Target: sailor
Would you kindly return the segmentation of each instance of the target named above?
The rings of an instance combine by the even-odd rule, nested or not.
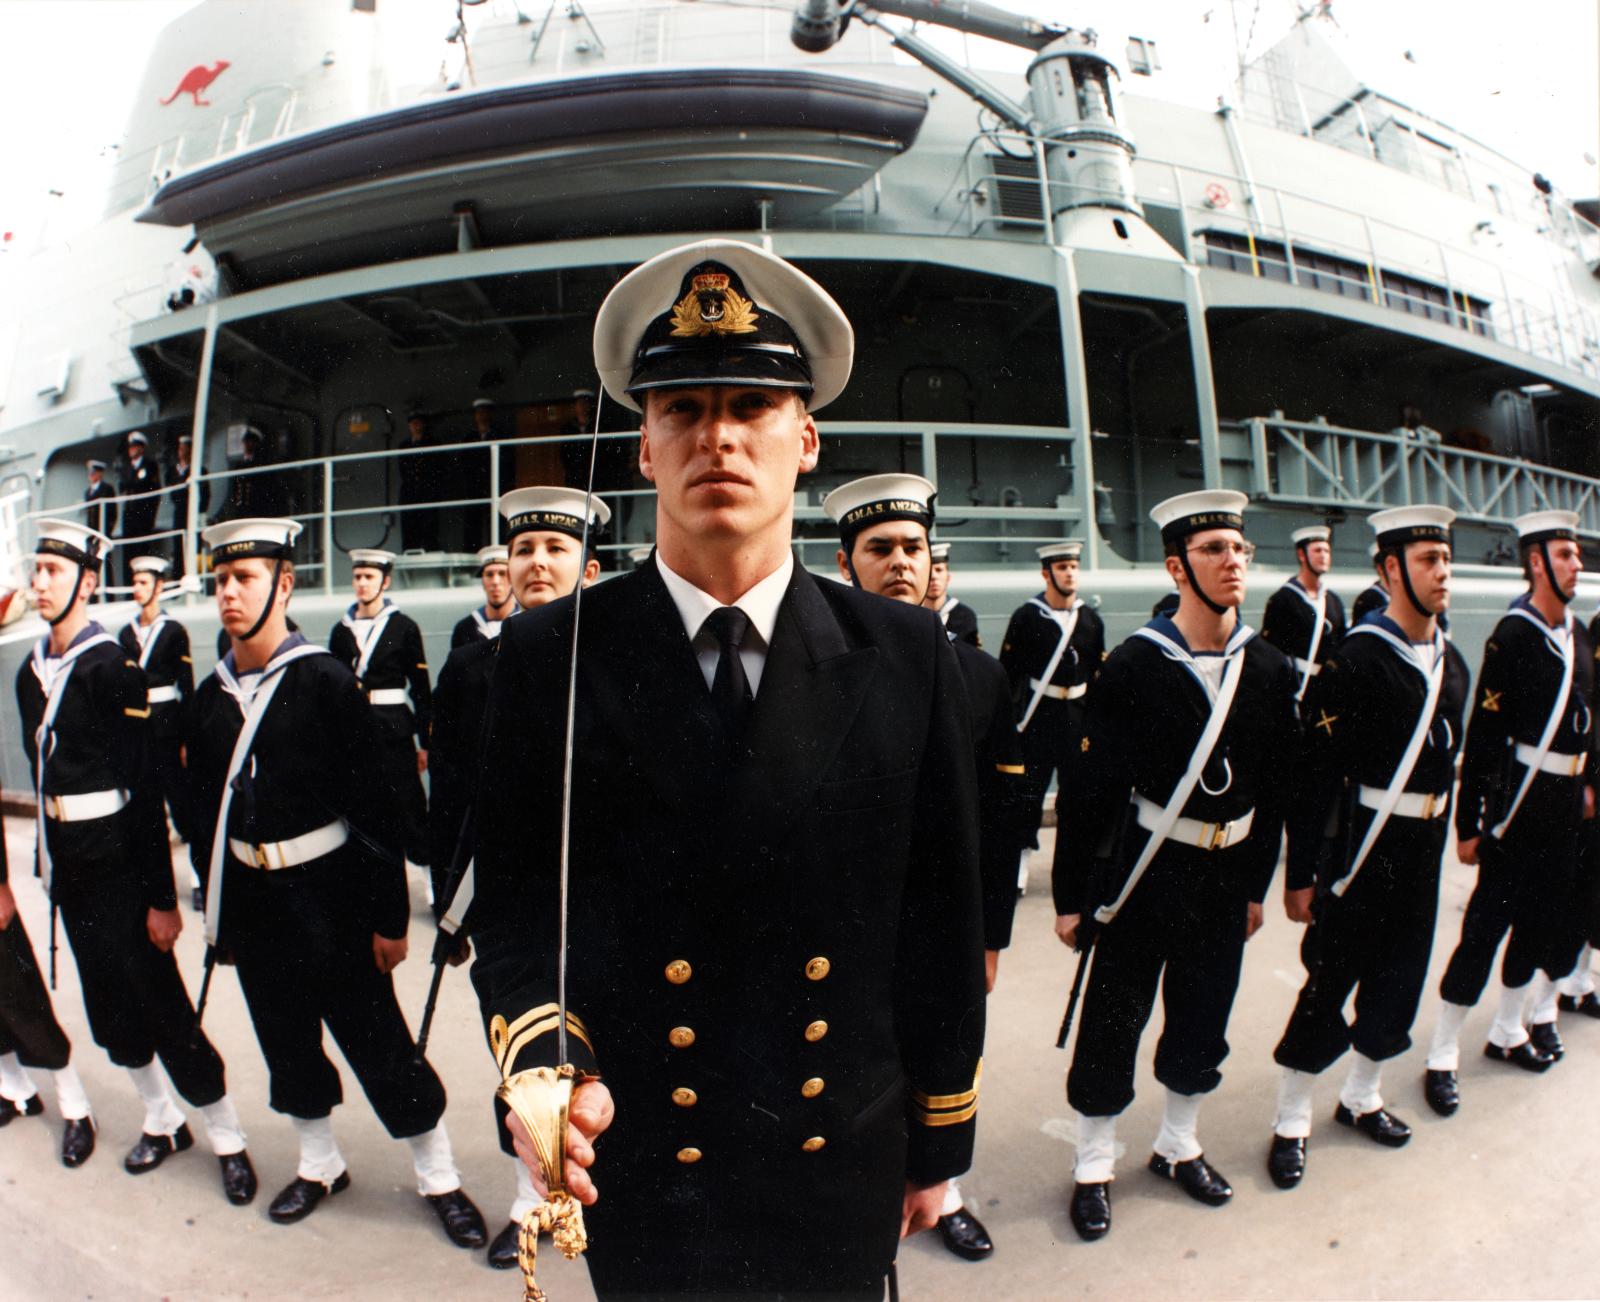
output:
[[[1017,897],[1015,883],[1024,838],[1021,832],[1024,766],[1007,676],[997,661],[945,628],[956,649],[972,722],[979,806],[979,854],[982,883],[987,990],[993,992],[1000,951],[1009,945]],[[841,548],[835,556],[842,579],[863,590],[911,604],[930,606],[926,598],[940,545],[928,546],[934,515],[934,485],[914,474],[892,473],[869,476],[843,484],[823,499],[823,510],[840,525]],[[993,1240],[983,1224],[965,1203],[957,1179],[950,1179],[937,1228],[947,1249],[966,1260],[981,1260],[993,1254]]]
[[[820,439],[811,413],[837,397],[849,377],[854,332],[830,296],[795,267],[751,244],[714,239],[662,253],[624,277],[602,304],[595,332],[597,368],[610,398],[643,414],[639,469],[657,487],[656,558],[582,596],[522,614],[504,624],[487,720],[480,814],[475,980],[506,1091],[520,1096],[534,1067],[568,1060],[583,1079],[573,1096],[564,1183],[590,1210],[589,1270],[598,1295],[820,1294],[878,1299],[901,1233],[935,1224],[949,1178],[970,1166],[985,1011],[973,747],[955,652],[928,614],[808,575],[791,551],[796,476],[816,465]],[[562,773],[571,754],[570,888],[561,891]],[[579,622],[574,736],[565,748],[573,624]],[[524,1125],[507,1122],[524,1163],[538,1161]]]
[[[502,624],[497,621],[490,638],[476,637],[452,650],[441,670],[434,695],[430,817],[434,850],[432,868],[436,915],[442,932],[454,937],[451,961],[460,963],[468,956],[472,886],[454,873],[461,839],[470,836],[483,724]],[[583,490],[554,487],[528,487],[502,495],[498,507],[506,522],[507,544],[498,549],[503,557],[510,553],[505,589],[518,592],[517,605],[527,610],[571,593],[581,581],[587,586],[599,576],[598,562],[583,552],[584,520],[588,515],[591,538],[610,520],[610,509],[597,495],[587,503]],[[517,1189],[507,1223],[488,1245],[489,1265],[508,1270],[518,1264],[518,1232],[523,1216],[541,1200],[527,1167],[516,1161]]]
[[[71,1043],[57,1020],[9,881],[5,838],[0,836],[0,1129],[17,1119],[41,1115],[45,1109],[29,1069],[51,1072],[58,1109],[64,1122],[60,1153],[62,1163],[71,1169],[81,1165],[93,1151],[95,1134],[87,1095],[71,1060]]]
[[[479,395],[471,403],[471,429],[466,433],[462,450],[451,458],[456,464],[454,495],[473,504],[460,512],[463,534],[463,550],[474,551],[491,541],[481,504],[489,500],[492,475],[490,457],[495,454],[485,446],[498,438],[496,402],[490,398]]]
[[[1350,627],[1354,627],[1364,621],[1369,615],[1387,610],[1390,600],[1384,569],[1384,561],[1375,542],[1369,545],[1369,558],[1376,572],[1375,581],[1357,596],[1350,611]]]
[[[1072,770],[1074,834],[1057,837],[1054,880],[1057,937],[1071,946],[1086,923],[1098,928],[1067,1092],[1078,1121],[1078,1150],[1069,1215],[1081,1238],[1097,1239],[1109,1231],[1116,1117],[1131,1103],[1138,1044],[1160,984],[1166,1019],[1155,1055],[1155,1077],[1166,1090],[1165,1113],[1148,1167],[1206,1205],[1219,1206],[1231,1199],[1232,1187],[1206,1160],[1196,1132],[1200,1100],[1217,1087],[1244,944],[1261,924],[1263,899],[1279,855],[1285,794],[1277,769],[1298,743],[1292,664],[1239,619],[1252,547],[1242,536],[1245,494],[1211,489],[1171,497],[1152,508],[1181,605],[1173,618],[1155,617],[1110,654],[1091,694],[1086,727]]]
[[[1569,921],[1583,820],[1594,816],[1593,654],[1587,631],[1569,609],[1583,565],[1575,512],[1546,509],[1515,519],[1527,591],[1500,620],[1486,644],[1463,757],[1461,787],[1455,818],[1460,862],[1478,866],[1478,879],[1463,919],[1461,935],[1441,983],[1442,1006],[1427,1062],[1425,1086],[1429,1106],[1446,1117],[1459,1108],[1459,1037],[1467,1015],[1482,993],[1501,940],[1510,932],[1501,966],[1502,992],[1484,1055],[1535,1073],[1547,1070],[1562,1053],[1553,999],[1544,1020],[1525,1025],[1524,1011],[1533,978],[1541,969],[1551,982],[1569,975],[1578,957]]]
[[[135,661],[146,676],[151,717],[146,751],[154,795],[163,802],[181,842],[191,839],[190,807],[187,776],[181,758],[186,713],[193,699],[194,681],[190,642],[185,626],[162,611],[163,580],[171,565],[165,557],[146,554],[129,561],[138,613],[117,635],[125,657]]]
[[[1090,682],[1105,658],[1104,626],[1097,612],[1077,594],[1082,540],[1069,539],[1037,548],[1045,588],[1012,614],[999,658],[1010,679],[1026,761],[1026,798],[1031,810],[1029,840],[1035,848],[1046,795],[1052,776],[1063,777],[1069,757],[1080,741]]]
[[[482,547],[476,554],[480,581],[485,599],[484,604],[459,620],[452,631],[451,650],[472,642],[493,640],[498,636],[501,622],[515,612],[517,606],[513,598],[509,574],[507,547],[503,544]]]
[[[76,959],[91,1033],[115,1063],[127,1069],[145,1107],[142,1136],[123,1161],[129,1173],[145,1174],[194,1144],[184,1113],[172,1098],[162,1066],[182,1097],[202,1112],[228,1201],[242,1205],[254,1198],[256,1182],[239,1119],[226,1090],[223,1061],[201,1030],[172,951],[183,925],[176,903],[171,857],[157,793],[149,788],[146,759],[151,717],[145,674],[86,611],[111,544],[108,538],[77,523],[40,519],[31,590],[49,629],[18,672],[16,690],[38,807],[38,869],[55,914],[58,909]]]
[[[165,478],[167,497],[171,504],[171,528],[177,532],[169,541],[172,553],[173,566],[169,577],[181,579],[185,572],[184,539],[187,532],[190,479],[194,471],[192,460],[193,438],[189,433],[181,433],[176,440],[174,458],[166,471]],[[211,484],[202,478],[194,487],[197,495],[197,518],[203,519],[209,508]]]
[[[378,549],[351,549],[352,583],[356,600],[330,632],[328,649],[354,673],[358,687],[364,692],[378,719],[381,742],[380,771],[393,793],[393,808],[402,821],[404,853],[410,862],[426,869],[430,855],[427,826],[427,803],[420,776],[427,768],[431,713],[431,686],[421,628],[388,597],[396,554]]]
[[[1309,685],[1344,637],[1346,627],[1343,603],[1324,580],[1331,567],[1331,530],[1326,526],[1310,526],[1295,530],[1291,535],[1299,570],[1269,598],[1263,616],[1261,636],[1283,651],[1292,661],[1299,676],[1298,695],[1303,700]]]
[[[280,1224],[298,1221],[351,1182],[329,1118],[342,1096],[339,1074],[322,1047],[325,1023],[386,1129],[409,1144],[418,1187],[458,1247],[482,1247],[486,1237],[481,1216],[462,1190],[444,1125],[445,1091],[432,1067],[420,1059],[394,995],[392,971],[406,956],[409,907],[399,842],[400,817],[392,788],[374,762],[382,726],[345,665],[286,626],[286,608],[294,587],[292,543],[301,526],[287,519],[255,518],[213,525],[202,534],[210,550],[220,619],[232,648],[198,688],[187,747],[196,796],[196,834],[190,850],[206,881],[206,937],[212,956],[234,965],[270,1076],[270,1107],[294,1119],[301,1152],[296,1177],[273,1198],[268,1215]]]
[[[148,453],[149,440],[142,431],[133,430],[126,437],[126,472],[120,484],[120,494],[126,499],[123,510],[121,538],[131,545],[124,547],[124,582],[132,584],[132,561],[137,556],[149,553],[162,544],[149,536],[156,532],[156,517],[161,501],[162,478],[159,465]]]
[[[116,497],[116,489],[105,479],[106,463],[98,459],[91,459],[86,463],[87,485],[83,500],[90,504],[84,512],[84,522],[90,529],[109,537],[115,530],[120,508],[115,501],[106,501]],[[107,599],[104,593],[97,589],[93,599],[96,603]]]
[[[982,644],[977,617],[972,609],[950,594],[949,543],[932,543],[930,549],[931,567],[927,594],[923,604],[938,615],[952,639],[962,641],[981,649]]]
[[[1304,1176],[1315,1080],[1350,1047],[1356,1051],[1334,1117],[1385,1146],[1400,1147],[1410,1139],[1410,1126],[1386,1110],[1380,1089],[1382,1064],[1407,1050],[1431,955],[1454,775],[1471,681],[1464,659],[1439,629],[1437,617],[1449,602],[1452,510],[1420,504],[1380,511],[1368,518],[1389,571],[1390,604],[1337,643],[1303,698],[1304,745],[1290,822],[1285,907],[1291,921],[1310,924],[1300,951],[1308,974],[1274,1057],[1282,1069],[1268,1170],[1279,1188],[1294,1188]],[[1343,1009],[1355,992],[1354,1024],[1347,1024]]]

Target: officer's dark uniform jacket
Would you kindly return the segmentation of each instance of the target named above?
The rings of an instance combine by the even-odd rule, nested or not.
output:
[[[979,855],[983,894],[984,948],[995,951],[1009,947],[1016,903],[1019,854],[1031,834],[1023,785],[1024,761],[1006,674],[996,659],[951,635],[969,702],[976,757],[979,816]]]
[[[90,505],[85,512],[84,522],[90,527],[107,536],[114,532],[119,515],[119,505],[113,502],[97,506]],[[103,478],[99,483],[85,489],[84,502],[93,503],[118,496],[116,490],[108,480]]]
[[[1404,630],[1381,613],[1351,632],[1307,690],[1302,709],[1303,747],[1295,781],[1297,794],[1288,824],[1287,886],[1292,890],[1320,886],[1301,953],[1309,976],[1275,1056],[1280,1065],[1317,1073],[1353,1044],[1364,1056],[1381,1061],[1405,1051],[1426,976],[1436,922],[1439,874],[1470,686],[1470,674],[1461,653],[1442,637],[1443,676],[1424,744],[1403,791],[1437,800],[1423,805],[1427,818],[1392,813],[1353,878],[1347,874],[1367,835],[1376,811],[1358,798],[1364,786],[1372,798],[1387,790],[1413,734],[1427,695],[1429,663],[1412,658]],[[1355,1027],[1347,1027],[1342,1013],[1350,992],[1359,983]]]
[[[130,499],[122,505],[122,537],[127,538],[142,538],[156,531],[156,512],[161,506],[161,469],[147,451],[136,466],[130,460],[127,474],[122,483],[122,496]]]
[[[148,689],[159,694],[159,689],[176,687],[178,695],[175,701],[150,701],[152,734],[160,741],[179,740],[186,729],[185,714],[194,698],[194,676],[189,635],[182,623],[163,615],[151,633],[145,648],[141,648],[138,634],[132,623],[119,630],[118,639],[126,658],[143,663]]]
[[[378,741],[376,720],[348,670],[331,655],[310,655],[289,665],[261,721],[229,809],[228,837],[253,846],[293,840],[343,817],[356,832],[338,850],[293,869],[268,871],[241,863],[230,850],[225,856],[219,948],[229,948],[235,931],[251,931],[253,898],[279,894],[303,896],[308,917],[313,908],[331,910],[366,936],[374,932],[396,940],[407,935],[409,907],[392,798],[373,763]],[[197,689],[187,745],[196,805],[196,831],[191,851],[194,867],[205,883],[223,785],[244,715],[213,673]]]
[[[1018,608],[1011,616],[999,658],[1009,677],[1013,699],[1019,714],[1026,709],[1034,690],[1029,680],[1043,674],[1059,641],[1061,627],[1046,606],[1042,595]],[[1054,687],[1069,688],[1089,683],[1105,658],[1104,625],[1096,610],[1080,598],[1077,604],[1080,612],[1069,645],[1049,680]],[[1071,703],[1048,697],[1042,698],[1034,719],[1052,707]]]
[[[480,606],[457,622],[453,628],[450,646],[452,651],[462,646],[479,641],[489,641],[497,637],[500,621],[488,618],[487,606]]]
[[[955,653],[933,614],[812,577],[798,564],[783,598],[742,746],[725,734],[676,606],[653,561],[584,595],[578,677],[571,851],[568,1056],[581,1071],[602,1070],[618,1106],[595,1173],[603,1195],[590,1214],[596,1288],[693,1291],[879,1286],[895,1249],[904,1179],[933,1183],[969,1168],[984,1017],[973,746]],[[520,613],[502,629],[486,730],[478,841],[474,980],[503,1072],[556,1062],[557,869],[572,598]]]
[[[962,642],[981,649],[982,645],[977,617],[972,608],[954,597],[948,597],[938,614],[952,640]]]
[[[1074,786],[1074,835],[1058,838],[1053,886],[1057,914],[1085,913],[1114,897],[1148,835],[1127,813],[1134,792],[1163,807],[1181,777],[1210,716],[1211,700],[1193,674],[1147,639],[1135,635],[1110,653],[1091,694],[1084,737],[1070,773]],[[1229,716],[1202,777],[1181,813],[1208,824],[1226,824],[1255,810],[1250,836],[1237,845],[1209,853],[1168,841],[1156,855],[1156,864],[1169,857],[1181,859],[1245,900],[1263,900],[1281,849],[1286,795],[1279,765],[1295,752],[1298,735],[1293,706],[1293,670],[1284,655],[1257,635],[1244,646],[1245,663]],[[1090,891],[1097,849],[1115,837],[1118,875]],[[1158,616],[1147,625],[1183,647],[1182,635],[1170,620]],[[1116,837],[1117,824],[1126,821],[1122,836]]]
[[[482,732],[499,639],[474,636],[451,651],[442,667],[433,694],[429,768],[431,783],[429,808],[431,851],[430,863],[437,915],[447,907],[452,864],[478,779]]]
[[[1269,597],[1263,616],[1261,635],[1294,661],[1297,673],[1305,673],[1303,662],[1308,658],[1316,617],[1315,599],[1309,595],[1295,576]],[[1340,597],[1324,585],[1326,596],[1322,633],[1314,663],[1320,666],[1327,662],[1346,632],[1345,611]]]
[[[1386,609],[1389,602],[1389,595],[1379,583],[1373,583],[1359,594],[1352,606],[1350,614],[1350,623],[1352,627],[1365,621],[1369,615]]]
[[[112,857],[118,861],[116,872],[133,875],[144,907],[165,911],[176,907],[173,875],[163,819],[143,780],[151,717],[145,675],[114,641],[94,647],[77,657],[53,723],[54,743],[46,764],[43,787],[45,797],[125,789],[132,798],[117,815],[78,822],[45,821],[54,865],[54,894],[58,900],[96,893],[98,883],[79,869],[95,863],[95,873],[109,869]],[[17,674],[16,693],[21,715],[23,745],[36,776],[39,759],[35,736],[46,709],[46,695],[29,659],[24,661]],[[105,631],[92,621],[73,644]]]

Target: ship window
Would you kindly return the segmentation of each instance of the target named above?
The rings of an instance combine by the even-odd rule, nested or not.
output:
[[[1127,45],[1127,63],[1130,71],[1135,74],[1149,76],[1161,68],[1156,41],[1144,38],[1129,37]]]

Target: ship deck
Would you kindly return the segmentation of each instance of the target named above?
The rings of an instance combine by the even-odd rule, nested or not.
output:
[[[1149,1073],[1155,1034],[1146,1034],[1136,1100],[1124,1118],[1112,1235],[1096,1244],[1079,1243],[1068,1222],[1072,1121],[1061,1090],[1067,1056],[1052,1047],[1075,960],[1052,937],[1048,869],[1053,833],[1045,831],[992,1001],[977,1161],[964,1189],[999,1244],[987,1263],[961,1263],[926,1234],[903,1246],[900,1294],[910,1302],[951,1302],[974,1294],[1009,1299],[1302,1299],[1567,1298],[1596,1296],[1593,1172],[1600,1166],[1600,1128],[1592,1123],[1600,1023],[1565,1017],[1566,1060],[1540,1078],[1495,1065],[1478,1055],[1494,987],[1470,1019],[1463,1041],[1462,1112],[1448,1121],[1433,1116],[1421,1099],[1422,1046],[1415,1046],[1386,1072],[1386,1103],[1416,1128],[1410,1146],[1394,1152],[1330,1124],[1343,1063],[1320,1084],[1307,1181],[1294,1193],[1273,1189],[1263,1166],[1277,1083],[1271,1052],[1301,981],[1297,928],[1285,921],[1274,887],[1265,927],[1248,948],[1223,1085],[1201,1114],[1206,1154],[1236,1186],[1231,1206],[1207,1210],[1140,1169],[1159,1120],[1160,1093]],[[45,1121],[19,1120],[0,1134],[0,1223],[6,1225],[2,1295],[10,1302],[115,1296],[124,1299],[326,1298],[516,1298],[521,1282],[450,1246],[414,1192],[406,1149],[387,1138],[355,1088],[334,1121],[354,1178],[351,1189],[294,1228],[271,1224],[265,1203],[294,1171],[293,1128],[267,1110],[265,1073],[234,978],[222,973],[213,990],[206,1025],[225,1057],[263,1189],[254,1206],[234,1209],[223,1200],[204,1142],[147,1179],[127,1177],[119,1161],[138,1133],[139,1107],[127,1079],[88,1039],[73,965],[63,945],[58,1009],[99,1117],[99,1151],[83,1169],[67,1172],[55,1159],[60,1125],[47,1087]],[[512,1197],[512,1168],[494,1145],[488,1102],[495,1079],[465,972],[448,973],[430,1052],[453,1096],[448,1125],[468,1188],[496,1230]],[[1417,1032],[1425,1042],[1437,1007],[1437,978],[1453,945],[1473,876],[1451,857],[1446,866],[1432,973]],[[431,924],[415,897],[410,960],[396,973],[403,1007],[416,1018],[425,996]],[[541,1253],[541,1282],[558,1302],[592,1298],[583,1266]],[[17,872],[17,897],[43,964],[48,921],[38,886]],[[202,965],[199,921],[186,909],[179,961],[191,977]],[[27,863],[32,826],[6,819],[11,864]]]

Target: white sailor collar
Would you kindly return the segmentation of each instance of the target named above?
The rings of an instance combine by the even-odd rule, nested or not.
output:
[[[738,607],[750,621],[751,630],[758,634],[764,646],[771,646],[780,607],[794,570],[793,551],[786,551],[783,563],[771,574],[761,580],[731,604]],[[722,608],[722,603],[670,569],[657,550],[655,559],[658,570],[679,614],[691,643],[711,613]]]

